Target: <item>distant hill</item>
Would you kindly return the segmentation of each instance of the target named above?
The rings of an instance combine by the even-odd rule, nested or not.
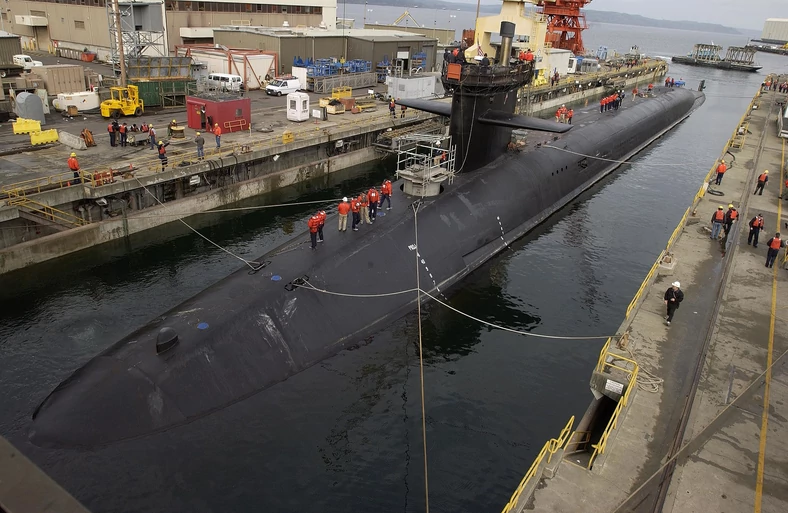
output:
[[[741,32],[734,28],[716,24],[688,21],[663,20],[650,18],[638,15],[634,15],[616,12],[601,11],[585,9],[586,20],[590,23],[604,23],[665,28],[694,31],[739,35]]]
[[[742,34],[738,29],[717,24],[688,21],[678,21],[648,18],[643,16],[607,11],[603,11],[584,9],[588,23],[605,23],[664,28],[738,35]],[[384,0],[367,0],[368,5],[381,5],[406,8],[413,7],[414,3],[421,7],[432,9],[440,9],[444,8],[453,10],[458,9],[465,11],[475,11],[476,3],[465,3],[440,0],[385,0],[385,3],[376,3]],[[501,9],[499,4],[481,4],[480,11],[486,15],[498,13]],[[365,0],[344,0],[349,4],[365,4]]]

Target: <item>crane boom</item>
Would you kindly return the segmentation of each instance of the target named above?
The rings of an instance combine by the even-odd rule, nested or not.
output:
[[[581,10],[592,0],[539,0],[537,4],[547,21],[546,43],[551,43],[553,47],[569,50],[578,55],[583,55],[585,51],[582,39],[582,31],[587,28],[585,17]]]

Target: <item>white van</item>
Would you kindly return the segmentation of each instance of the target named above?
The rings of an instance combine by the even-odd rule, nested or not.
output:
[[[212,73],[208,75],[207,82],[209,87],[223,91],[228,91],[237,92],[243,90],[243,80],[241,76],[237,75],[222,73]]]
[[[26,71],[30,71],[34,67],[44,66],[42,62],[33,60],[29,55],[19,54],[13,56],[13,63],[20,66],[23,66]]]
[[[268,83],[266,87],[266,94],[271,95],[280,96],[298,91],[301,87],[299,79],[294,77],[289,77],[285,78],[281,77],[277,77]]]

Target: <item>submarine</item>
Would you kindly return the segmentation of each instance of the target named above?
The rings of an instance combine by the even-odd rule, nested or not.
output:
[[[518,89],[533,80],[533,64],[504,62],[489,66],[447,63],[441,75],[445,88],[454,90],[451,102],[403,99],[400,104],[449,117],[449,128],[443,136],[426,136],[401,150],[390,210],[382,210],[372,225],[363,225],[359,231],[338,232],[335,214],[325,224],[325,242],[312,251],[305,231],[262,256],[252,268],[244,267],[111,345],[61,382],[35,409],[28,435],[33,444],[44,447],[75,448],[100,446],[138,438],[190,423],[243,400],[363,341],[416,308],[418,300],[430,300],[419,289],[437,297],[583,192],[692,113],[704,100],[703,94],[682,88],[659,90],[653,98],[627,99],[622,109],[602,114],[593,111],[575,118],[576,126],[514,114]],[[530,130],[550,140],[518,152],[507,148],[514,128]],[[509,55],[515,26],[502,21],[500,55]],[[448,164],[437,157],[446,151]]]

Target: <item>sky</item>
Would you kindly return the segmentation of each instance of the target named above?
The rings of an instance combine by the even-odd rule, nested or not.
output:
[[[592,0],[587,8],[604,11],[615,11],[660,19],[697,21],[724,25],[739,28],[762,30],[766,18],[788,18],[788,0]],[[501,0],[482,0],[482,4],[498,4]],[[454,0],[466,2],[470,0]]]

